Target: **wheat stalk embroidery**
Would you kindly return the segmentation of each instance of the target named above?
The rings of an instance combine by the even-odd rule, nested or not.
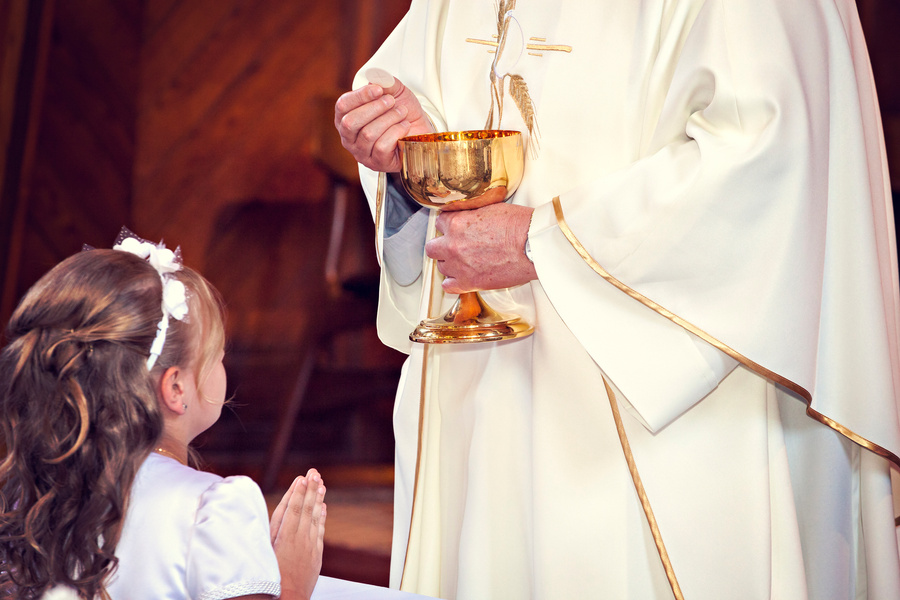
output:
[[[529,146],[533,157],[537,154],[539,131],[537,125],[535,108],[527,84],[521,75],[505,73],[499,78],[497,74],[497,64],[505,48],[509,27],[513,17],[508,13],[515,8],[516,0],[500,0],[498,5],[497,32],[499,43],[490,69],[491,99],[491,106],[484,129],[493,129],[495,110],[497,117],[497,129],[501,126],[507,79],[509,83],[509,94],[524,120],[531,142]]]

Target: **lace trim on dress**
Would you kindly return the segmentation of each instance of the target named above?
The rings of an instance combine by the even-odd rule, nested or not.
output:
[[[280,596],[280,584],[272,581],[254,580],[250,581],[230,584],[210,591],[205,592],[199,596],[198,600],[225,600],[242,596],[257,594],[268,594],[274,597]]]

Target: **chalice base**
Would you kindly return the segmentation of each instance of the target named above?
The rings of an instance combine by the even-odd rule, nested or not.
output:
[[[533,333],[533,327],[518,316],[498,313],[488,306],[477,292],[469,292],[460,295],[449,311],[437,318],[423,320],[409,336],[412,341],[422,343],[466,343],[487,342],[512,339],[527,336]]]

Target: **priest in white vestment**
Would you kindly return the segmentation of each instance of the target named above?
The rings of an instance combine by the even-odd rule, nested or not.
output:
[[[900,573],[889,474],[900,453],[897,263],[884,148],[876,96],[855,3],[841,0],[413,0],[409,12],[336,106],[336,124],[346,146],[362,164],[361,177],[375,214],[382,279],[378,326],[383,342],[409,355],[395,403],[396,475],[392,586],[442,598],[779,599],[900,599]],[[404,199],[391,173],[398,170],[396,140],[407,134],[485,128],[521,129],[529,141],[524,180],[509,203],[435,216]],[[442,313],[463,289],[480,289],[492,308],[522,315],[536,326],[533,336],[498,343],[422,345],[407,338],[421,318]],[[373,66],[396,76],[365,84]]]

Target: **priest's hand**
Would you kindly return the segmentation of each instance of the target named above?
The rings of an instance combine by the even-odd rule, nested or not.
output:
[[[371,83],[359,89],[343,94],[337,101],[335,107],[335,126],[341,137],[342,144],[358,162],[375,171],[399,172],[400,165],[397,142],[401,137],[434,132],[433,127],[414,94],[395,78],[393,85],[387,88]]]
[[[504,203],[499,203],[472,210],[442,211],[436,221],[436,228],[442,234],[426,242],[426,254],[437,261],[437,268],[445,277],[442,286],[445,291],[451,293],[505,288],[523,284],[538,278],[534,266],[523,253],[533,208]]]

